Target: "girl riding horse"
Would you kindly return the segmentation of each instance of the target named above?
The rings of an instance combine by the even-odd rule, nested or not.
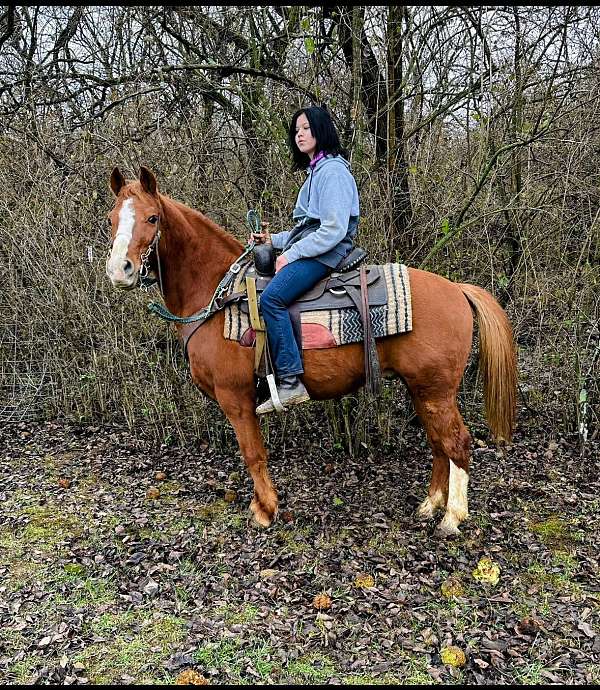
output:
[[[270,241],[276,249],[283,250],[276,263],[276,274],[262,294],[261,309],[266,325],[270,349],[278,379],[278,396],[284,408],[311,399],[300,377],[304,372],[302,356],[294,336],[288,307],[336,267],[351,250],[358,225],[359,209],[359,197],[356,183],[351,173],[334,124],[328,112],[322,107],[313,106],[297,111],[292,117],[288,138],[293,160],[293,170],[307,169],[308,176],[300,190],[293,214],[296,224],[292,230],[273,234],[266,233],[253,234],[251,238],[259,242]],[[275,409],[273,401],[269,399],[256,408],[257,415],[267,413]]]

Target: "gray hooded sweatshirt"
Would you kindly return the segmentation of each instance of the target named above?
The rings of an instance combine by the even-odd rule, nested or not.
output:
[[[336,267],[352,247],[352,240],[357,231],[359,212],[359,196],[355,181],[350,171],[350,164],[342,157],[329,155],[319,161],[313,169],[308,168],[308,176],[299,192],[293,216],[297,223],[293,229],[271,235],[274,248],[284,250],[283,254],[290,263],[300,258],[314,258],[331,267]]]

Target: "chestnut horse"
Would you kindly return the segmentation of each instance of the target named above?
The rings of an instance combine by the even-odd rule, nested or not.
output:
[[[413,330],[409,333],[378,339],[377,346],[382,374],[400,377],[406,384],[433,451],[433,470],[428,495],[418,509],[418,517],[431,518],[437,509],[446,509],[437,531],[443,536],[459,533],[458,525],[468,517],[467,490],[471,439],[457,407],[456,395],[472,345],[473,309],[479,321],[480,356],[487,421],[496,439],[510,440],[515,419],[516,375],[515,350],[511,328],[505,312],[487,290],[468,284],[456,284],[440,276],[417,269],[409,269],[412,298]],[[144,257],[154,271],[160,270],[163,298],[168,309],[177,316],[189,316],[206,306],[229,267],[244,250],[240,242],[202,214],[158,192],[154,174],[142,166],[138,180],[128,182],[116,167],[109,182],[117,200],[109,216],[114,244],[107,262],[107,274],[115,288],[132,289],[137,286]],[[187,347],[191,372],[194,383],[217,402],[234,428],[242,455],[254,483],[254,496],[249,509],[260,526],[269,526],[278,512],[278,498],[268,471],[267,456],[255,410],[254,350],[223,337],[224,314],[220,311],[198,329]],[[318,400],[337,398],[358,389],[365,381],[363,347],[358,343],[328,349],[304,351],[304,383],[311,397]],[[159,247],[157,264],[155,244]]]

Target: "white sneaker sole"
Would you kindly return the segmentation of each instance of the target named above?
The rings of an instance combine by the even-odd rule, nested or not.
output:
[[[303,403],[310,400],[310,397],[307,392],[303,393],[281,402],[286,410],[290,406]],[[256,408],[256,414],[258,415],[265,414],[276,410],[271,400],[269,399]]]

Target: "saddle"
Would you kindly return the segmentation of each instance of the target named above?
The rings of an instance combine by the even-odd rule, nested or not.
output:
[[[366,386],[373,395],[378,392],[380,384],[380,370],[375,340],[373,334],[369,307],[385,305],[387,300],[387,289],[380,266],[361,266],[367,255],[365,251],[356,247],[336,268],[333,273],[320,281],[293,304],[289,308],[295,331],[301,337],[300,312],[349,308],[355,308],[359,313],[363,329],[364,339]],[[265,374],[267,367],[267,358],[260,352],[267,343],[264,333],[264,325],[256,310],[255,301],[259,302],[260,295],[275,275],[273,248],[269,245],[259,245],[255,248],[254,265],[247,269],[245,276],[248,297],[240,303],[241,311],[249,315],[256,334],[256,366],[258,375]]]

